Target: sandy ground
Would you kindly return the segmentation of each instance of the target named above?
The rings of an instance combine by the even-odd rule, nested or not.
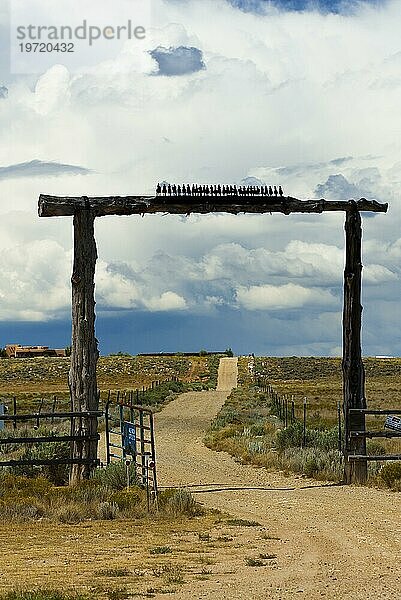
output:
[[[217,453],[206,448],[201,441],[212,418],[216,415],[237,379],[237,361],[228,358],[221,361],[217,391],[183,394],[156,415],[156,433],[159,481],[161,485],[188,485],[205,506],[226,511],[237,517],[258,521],[265,529],[264,537],[278,538],[265,542],[278,557],[263,567],[229,568],[205,581],[187,582],[173,597],[178,599],[201,598],[235,599],[292,598],[390,599],[401,598],[401,531],[400,494],[360,487],[323,484],[298,477],[287,477],[258,468],[240,465],[225,453]],[[222,488],[243,488],[226,491],[201,491]],[[249,543],[251,548],[254,541],[250,532]]]

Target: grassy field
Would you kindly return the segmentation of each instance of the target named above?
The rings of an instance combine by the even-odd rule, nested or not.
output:
[[[292,471],[321,479],[340,480],[343,472],[342,457],[338,451],[337,404],[342,402],[342,377],[340,360],[333,358],[263,358],[241,357],[239,363],[239,375],[240,387],[232,393],[211,426],[206,438],[207,445],[213,449],[226,451],[244,462],[284,471]],[[364,360],[366,372],[366,394],[369,408],[399,408],[401,404],[401,392],[399,388],[401,369],[401,359],[378,359],[368,358]],[[262,376],[279,394],[295,401],[297,422],[285,429],[284,424],[272,409],[269,398],[253,383]],[[401,463],[388,463],[382,471],[381,463],[369,463],[370,481],[381,485],[385,479],[396,489],[401,489]],[[368,440],[368,454],[401,454],[401,439],[383,440]],[[301,448],[302,432],[301,418],[303,398],[307,398],[307,434],[306,447]],[[367,429],[382,429],[385,417],[367,416]],[[377,478],[380,472],[384,478]]]
[[[152,381],[169,379],[174,376],[184,383],[194,383],[215,386],[217,378],[218,357],[213,356],[185,357],[177,355],[173,357],[106,356],[98,359],[97,376],[98,386],[102,393],[101,397],[105,398],[108,390],[115,390],[140,389],[144,386],[148,386]],[[11,401],[13,397],[17,398],[18,405],[24,408],[34,408],[42,397],[47,398],[47,404],[51,406],[54,395],[59,399],[58,405],[65,405],[69,402],[68,379],[68,373],[70,365],[70,358],[58,358],[0,359],[0,398],[7,403]]]
[[[293,396],[297,408],[296,412],[297,416],[301,417],[303,399],[307,397],[308,415],[312,426],[321,423],[329,427],[337,424],[337,402],[342,403],[342,381],[341,360],[337,358],[319,358],[309,357],[305,358],[293,357],[277,358],[257,357],[255,361],[255,377],[263,375],[280,395]],[[401,408],[401,358],[382,359],[370,358],[364,358],[366,378],[365,390],[368,407],[372,409],[383,408]],[[379,428],[383,423],[383,417],[367,416],[368,428]]]

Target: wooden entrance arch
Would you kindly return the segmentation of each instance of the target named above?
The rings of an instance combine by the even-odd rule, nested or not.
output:
[[[95,326],[94,278],[97,255],[94,227],[94,218],[109,215],[137,215],[163,213],[183,215],[217,213],[281,213],[287,215],[294,213],[321,213],[329,211],[345,211],[345,256],[343,324],[343,405],[345,421],[345,479],[347,483],[355,482],[362,483],[366,481],[367,471],[365,424],[365,413],[351,409],[366,409],[364,368],[362,360],[361,341],[362,308],[361,303],[361,276],[362,272],[361,249],[362,240],[361,211],[386,213],[388,205],[364,199],[345,201],[308,200],[304,201],[291,197],[286,197],[270,188],[237,188],[233,186],[174,186],[159,188],[156,196],[96,197],[60,197],[39,195],[39,217],[72,216],[74,229],[74,256],[72,278],[72,349],[69,381],[72,409],[77,412],[98,410],[98,395],[96,373],[98,354]],[[97,455],[97,417],[89,416],[85,419],[77,419],[74,425],[74,434],[89,436],[90,440],[74,441],[73,453],[75,457],[89,459],[87,463],[72,466],[71,481],[89,477],[93,462]]]

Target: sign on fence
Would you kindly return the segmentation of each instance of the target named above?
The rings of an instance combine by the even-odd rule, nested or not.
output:
[[[123,444],[125,452],[130,455],[135,456],[136,452],[136,428],[135,423],[124,421],[123,426]]]
[[[389,415],[386,419],[384,427],[388,429],[390,429],[401,432],[401,418],[393,415]]]

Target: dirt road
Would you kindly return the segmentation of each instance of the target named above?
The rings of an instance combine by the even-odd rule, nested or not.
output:
[[[401,534],[400,495],[368,488],[335,486],[295,477],[287,477],[258,468],[240,465],[225,453],[217,453],[206,448],[202,441],[208,425],[223,404],[231,388],[236,385],[237,369],[236,359],[227,359],[221,361],[217,391],[183,394],[167,406],[156,417],[156,432],[159,478],[161,485],[191,485],[194,491],[230,487],[242,489],[196,493],[196,498],[208,507],[214,507],[241,518],[256,520],[265,528],[249,535],[250,548],[259,548],[254,538],[265,539],[269,551],[276,554],[278,558],[265,567],[236,566],[209,580],[186,584],[173,596],[178,599],[200,598],[237,599],[276,599],[300,597],[310,600],[322,598],[377,600],[401,598]]]

